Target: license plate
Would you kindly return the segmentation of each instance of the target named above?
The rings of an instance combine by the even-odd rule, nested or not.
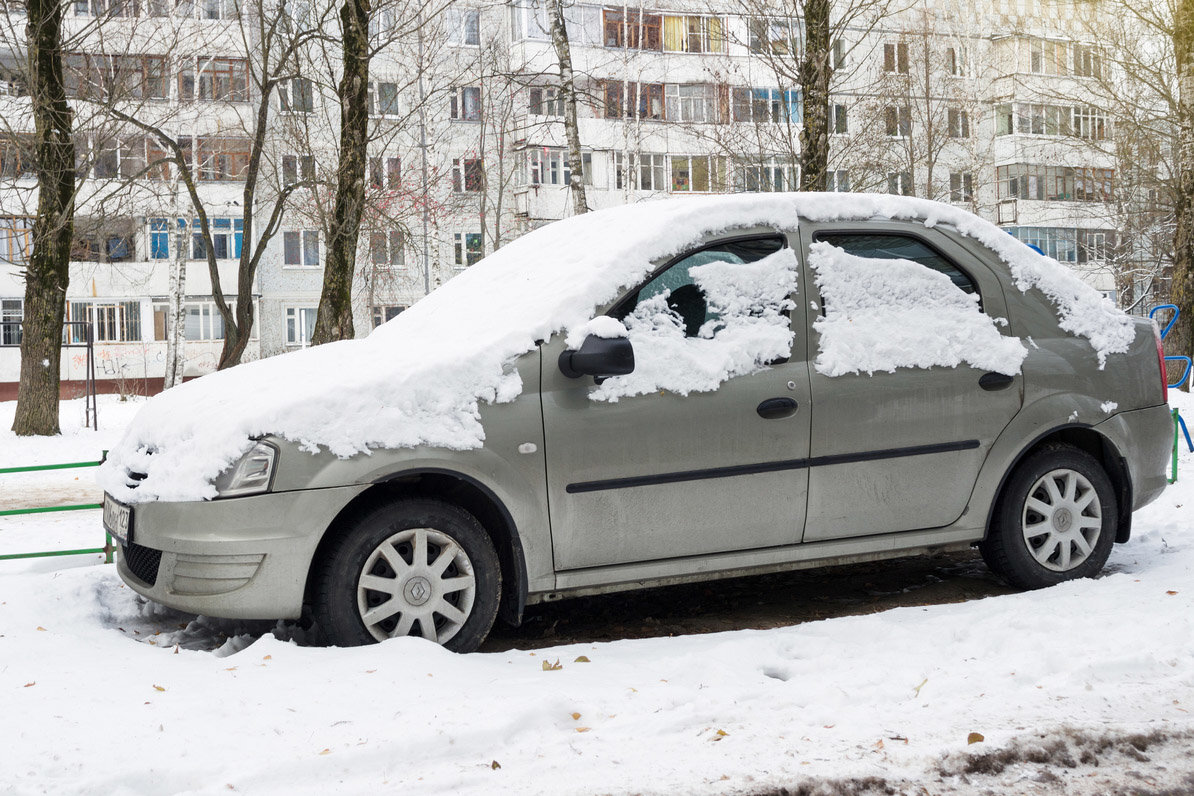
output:
[[[131,543],[132,521],[132,511],[131,507],[118,502],[105,494],[103,508],[103,524],[106,531],[113,537],[125,544]]]

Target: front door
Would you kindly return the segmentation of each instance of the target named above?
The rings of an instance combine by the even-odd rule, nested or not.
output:
[[[565,347],[558,338],[544,348],[541,391],[544,417],[550,515],[556,570],[567,570],[796,544],[804,528],[810,422],[808,369],[804,357],[805,303],[771,287],[770,306],[720,300],[708,292],[765,283],[770,262],[797,263],[786,237],[773,233],[722,240],[682,255],[617,304],[610,314],[624,320],[635,348],[636,373],[595,386],[593,378],[568,379],[555,364]],[[718,379],[728,366],[729,372],[756,371]],[[777,331],[784,350],[776,349]]]

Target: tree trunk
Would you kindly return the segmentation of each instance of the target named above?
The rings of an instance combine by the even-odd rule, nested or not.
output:
[[[588,208],[584,182],[583,162],[577,117],[577,99],[570,50],[570,46],[563,9],[562,0],[549,0],[549,12],[551,16],[551,37],[557,56],[561,85],[565,106],[564,126],[567,144],[570,173],[570,192],[572,197],[573,213],[577,215],[587,212]]]
[[[356,251],[365,199],[365,171],[367,160],[368,122],[368,89],[370,54],[368,36],[370,0],[346,0],[340,12],[343,41],[343,75],[338,91],[341,108],[341,127],[337,185],[332,218],[329,224],[329,235],[322,290],[312,344],[319,344],[354,337],[352,310],[352,285],[356,261]]]
[[[1194,0],[1178,0],[1175,7],[1174,28],[1173,36],[1178,78],[1178,117],[1177,176],[1174,194],[1176,220],[1172,290],[1174,301],[1185,320],[1185,339],[1188,345],[1194,338]]]
[[[799,74],[803,103],[803,124],[800,134],[800,189],[810,191],[826,191],[828,186],[829,134],[829,112],[832,44],[831,43],[830,0],[808,0],[805,4],[805,53],[799,69]]]
[[[185,296],[187,231],[178,224],[178,214],[176,206],[174,216],[169,223],[174,225],[175,250],[169,277],[169,292],[166,359],[163,388],[168,389],[183,382],[185,369]]]
[[[17,435],[53,435],[59,433],[59,375],[63,325],[73,227],[75,167],[71,112],[65,97],[61,56],[62,5],[54,0],[28,0],[27,36],[31,102],[35,122],[37,159],[35,166],[39,189],[38,212],[34,223],[32,251],[25,274],[26,286],[22,332],[20,381],[13,430]]]

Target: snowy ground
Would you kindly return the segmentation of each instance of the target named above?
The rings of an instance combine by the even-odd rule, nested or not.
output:
[[[1116,548],[1104,577],[1042,591],[820,621],[790,627],[460,656],[412,639],[359,649],[321,649],[294,643],[292,628],[271,632],[177,614],[145,603],[93,556],[0,564],[0,793],[196,793],[490,793],[1125,794],[1194,794],[1194,455],[1183,454],[1183,479],[1135,518],[1133,540]],[[64,403],[63,438],[19,441],[9,433],[13,404],[0,404],[0,466],[95,459],[137,408],[110,400],[100,403],[100,433],[81,431],[81,405]],[[0,552],[103,544],[97,511],[0,520]],[[0,509],[26,505],[31,489],[67,503],[94,500],[88,469],[16,482],[0,475]],[[1194,400],[1177,393],[1170,398],[1194,417]]]

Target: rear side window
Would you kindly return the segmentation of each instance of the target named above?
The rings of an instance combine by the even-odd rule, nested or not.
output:
[[[719,243],[687,255],[672,264],[625,298],[610,315],[623,321],[639,304],[661,294],[668,294],[667,302],[670,309],[680,315],[684,323],[686,337],[694,337],[708,321],[718,320],[719,316],[709,308],[705,297],[689,272],[692,268],[714,262],[725,262],[734,264],[753,263],[786,247],[786,240],[781,236],[767,236]]]
[[[827,242],[855,256],[879,259],[901,259],[916,262],[946,275],[960,289],[967,293],[978,294],[977,288],[971,277],[925,243],[913,237],[884,233],[822,232],[815,235],[815,240]]]

